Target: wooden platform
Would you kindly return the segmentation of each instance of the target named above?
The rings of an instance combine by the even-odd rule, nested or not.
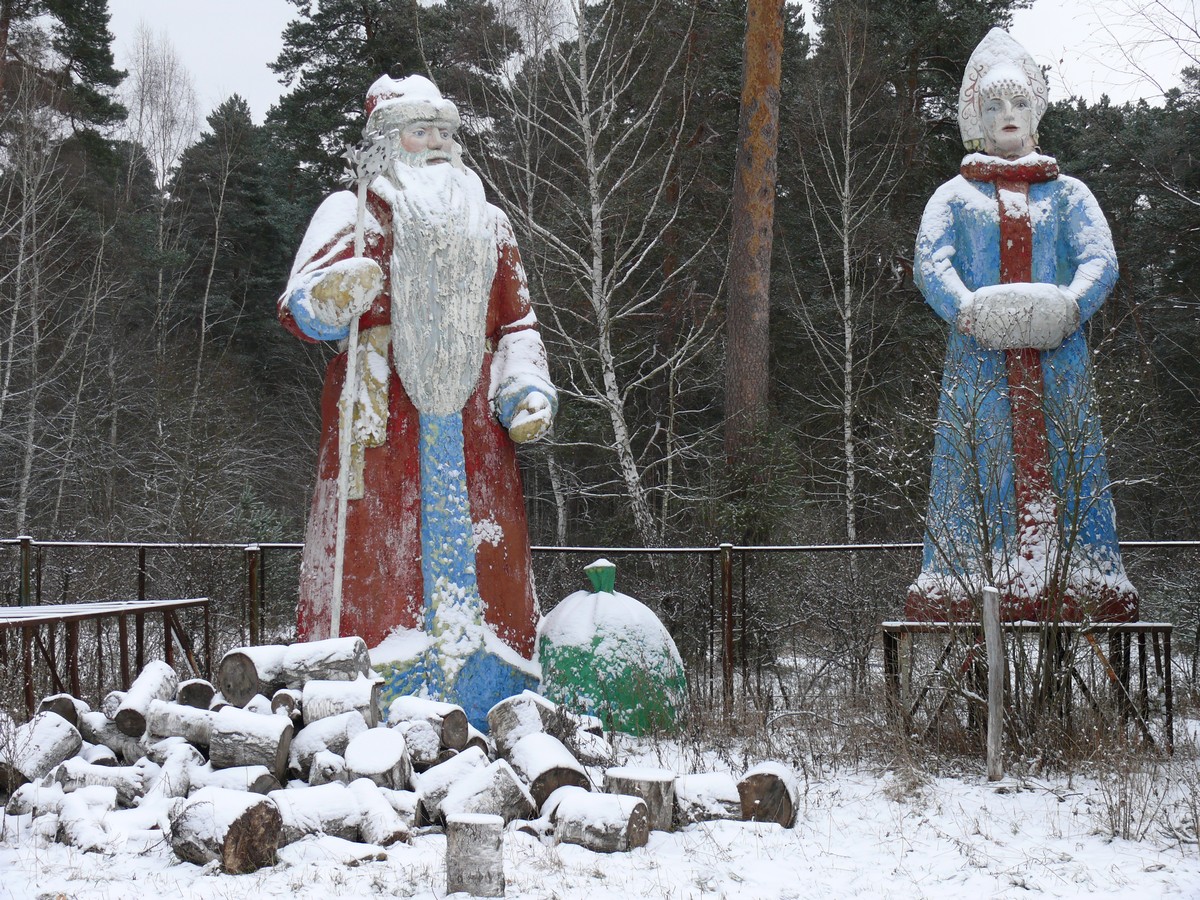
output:
[[[121,685],[127,688],[131,682],[128,625],[129,616],[134,618],[135,642],[134,664],[139,671],[145,662],[145,623],[147,615],[161,615],[165,662],[174,665],[174,644],[177,640],[192,670],[197,676],[206,675],[210,669],[211,627],[208,597],[183,599],[114,601],[51,605],[0,607],[0,665],[7,665],[8,644],[2,632],[20,629],[21,633],[21,649],[26,711],[32,715],[35,704],[34,675],[34,653],[35,647],[48,669],[54,689],[80,695],[80,623],[94,622],[97,664],[103,666],[101,643],[105,619],[117,619]],[[203,608],[205,667],[202,671],[196,658],[193,642],[181,626],[175,613],[187,608]],[[58,653],[60,625],[62,632],[62,654]]]
[[[1173,752],[1172,624],[1160,622],[1102,623],[1056,623],[1029,621],[1002,622],[1007,656],[1010,660],[1014,638],[1054,634],[1086,642],[1113,689],[1122,715],[1133,720],[1148,742],[1156,743],[1150,728],[1147,641],[1148,636],[1156,675],[1162,679],[1164,708],[1164,742],[1167,752]],[[982,658],[983,630],[979,622],[938,622],[891,621],[882,623],[885,683],[891,708],[901,720],[907,734],[911,734],[914,720],[933,691],[932,678],[906,699],[903,694],[901,639],[922,635],[938,636],[944,645],[931,676],[943,671],[956,646],[967,648],[961,668],[975,663],[976,648]],[[1097,704],[1079,672],[1069,665],[1063,675],[1077,681],[1081,690],[1092,704]],[[947,703],[947,693],[939,697],[929,720],[932,725]],[[1137,686],[1132,686],[1133,646],[1137,648]],[[1108,653],[1101,647],[1099,639],[1107,637]]]

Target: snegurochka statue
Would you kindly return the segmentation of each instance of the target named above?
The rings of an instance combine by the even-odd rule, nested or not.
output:
[[[425,77],[384,78],[368,89],[364,146],[348,153],[357,190],[329,195],[314,215],[279,303],[279,315],[287,330],[308,341],[342,341],[348,345],[328,366],[324,391],[317,485],[309,516],[301,574],[298,620],[300,639],[360,634],[386,678],[384,696],[426,689],[434,696],[462,703],[477,726],[490,705],[537,682],[529,669],[538,615],[532,582],[525,509],[514,444],[539,438],[550,425],[558,404],[512,229],[503,212],[487,202],[479,177],[464,166],[455,136],[460,123],[457,108]]]
[[[1040,68],[1023,48],[1002,30],[993,29],[975,50],[966,68],[959,99],[959,123],[967,151],[958,176],[942,185],[926,206],[916,243],[914,277],[931,308],[951,326],[937,419],[922,572],[909,591],[906,612],[910,619],[977,620],[981,588],[989,583],[999,589],[1005,619],[1135,620],[1138,596],[1125,574],[1117,540],[1114,509],[1083,327],[1106,299],[1118,276],[1109,227],[1092,194],[1079,180],[1060,174],[1056,161],[1037,152],[1037,126],[1047,106],[1047,86]]]

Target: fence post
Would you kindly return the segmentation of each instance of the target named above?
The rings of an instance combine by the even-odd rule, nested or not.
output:
[[[724,712],[727,717],[731,714],[733,695],[734,661],[733,657],[734,641],[733,565],[733,544],[723,542],[720,547],[723,632],[723,688]]]
[[[19,564],[20,568],[19,587],[19,605],[26,606],[31,604],[31,581],[32,559],[33,538],[27,535],[18,537],[19,547]]]
[[[246,545],[245,553],[247,573],[249,643],[253,646],[260,644],[259,601],[259,574],[260,548],[258,544]]]
[[[987,696],[988,716],[986,754],[988,781],[1000,781],[1003,777],[1003,712],[1004,690],[1004,654],[1001,632],[999,608],[999,592],[994,586],[983,587],[983,609],[982,622],[984,633],[988,666],[988,685]]]

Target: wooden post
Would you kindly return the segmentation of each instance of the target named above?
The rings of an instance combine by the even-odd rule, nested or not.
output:
[[[988,686],[987,769],[989,782],[1003,779],[1003,720],[1004,688],[1004,654],[999,615],[999,591],[994,587],[988,586],[983,589],[983,626],[988,664]]]
[[[128,641],[128,620],[126,614],[119,614],[118,619],[118,636],[120,659],[121,688],[126,691],[131,683],[130,665]]]
[[[1171,630],[1173,626],[1166,625],[1163,632],[1164,686],[1165,711],[1166,719],[1166,746],[1169,754],[1173,754],[1174,748],[1173,715],[1172,651],[1171,646]]]
[[[81,695],[80,687],[79,646],[78,633],[79,625],[77,621],[67,621],[65,625],[65,649],[67,657],[67,664],[68,682],[70,693],[77,697]],[[100,652],[102,648],[98,646],[96,651]]]
[[[20,536],[18,540],[19,544],[19,565],[20,569],[19,592],[19,605],[24,606],[31,605],[31,555],[33,540],[30,536]]]
[[[256,543],[245,547],[245,553],[247,577],[249,644],[254,646],[259,644],[261,631],[259,620],[259,568],[260,548]]]
[[[37,625],[27,625],[22,628],[22,645],[23,671],[25,698],[27,715],[32,716],[35,704],[33,674],[33,630]]]
[[[734,663],[733,663],[733,575],[732,544],[722,543],[720,547],[723,632],[723,690],[724,712],[727,717],[732,713]]]

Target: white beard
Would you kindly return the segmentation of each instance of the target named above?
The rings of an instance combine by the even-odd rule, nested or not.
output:
[[[391,343],[396,371],[414,405],[423,413],[445,415],[461,411],[476,388],[482,368],[489,297],[497,266],[497,240],[494,221],[479,179],[474,173],[447,163],[415,168],[398,161],[376,185],[377,191],[385,180],[389,189],[378,192],[388,198],[393,211],[393,249],[391,261]]]

